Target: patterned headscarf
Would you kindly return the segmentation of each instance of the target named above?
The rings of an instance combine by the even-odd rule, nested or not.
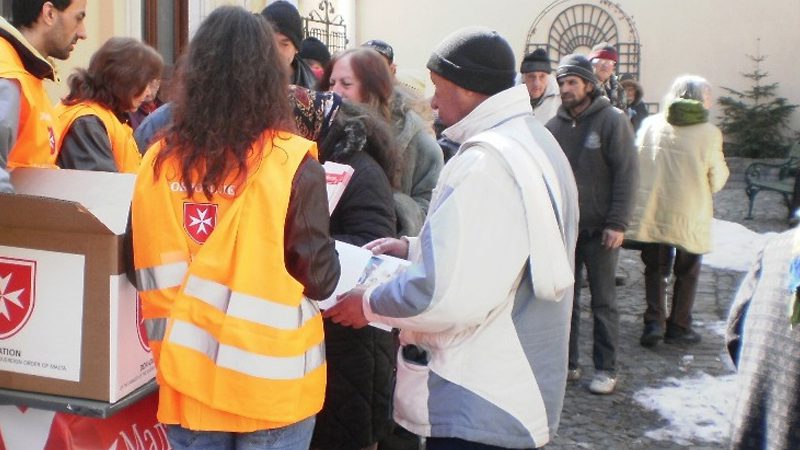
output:
[[[291,85],[289,91],[289,98],[294,110],[294,117],[297,128],[297,134],[310,140],[321,143],[327,133],[334,118],[342,103],[342,99],[339,95],[332,92],[322,92],[310,90],[299,86]]]

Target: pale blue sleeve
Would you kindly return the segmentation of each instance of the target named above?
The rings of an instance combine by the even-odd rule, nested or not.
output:
[[[9,79],[0,79],[0,192],[14,192],[10,182],[7,166],[8,158],[11,150],[16,143],[19,124],[20,96],[20,87],[18,83]]]

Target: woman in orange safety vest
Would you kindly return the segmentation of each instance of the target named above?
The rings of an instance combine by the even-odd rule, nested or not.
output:
[[[167,425],[167,433],[172,449],[308,449],[317,411],[324,401],[326,374],[322,319],[315,301],[330,296],[339,278],[339,263],[330,234],[324,170],[316,159],[316,144],[289,132],[295,128],[286,93],[287,75],[281,66],[271,27],[265,18],[230,5],[215,9],[201,24],[190,44],[176,93],[172,128],[144,155],[131,204],[134,260],[145,325],[155,359],[159,389],[158,421]]]
[[[133,38],[114,37],[105,42],[91,58],[88,69],[78,69],[68,79],[70,92],[55,109],[63,136],[57,161],[61,168],[131,173],[137,173],[141,159],[139,150],[135,143],[127,112],[136,111],[144,100],[154,97],[163,67],[162,58],[155,49]]]

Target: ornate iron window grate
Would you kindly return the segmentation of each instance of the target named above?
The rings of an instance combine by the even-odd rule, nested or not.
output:
[[[321,1],[318,6],[317,10],[312,10],[304,21],[304,26],[305,36],[312,36],[317,38],[321,41],[326,44],[331,53],[346,49],[348,42],[346,25],[341,15],[336,15],[332,2],[328,1]]]
[[[573,0],[556,0],[549,4],[536,18],[529,32],[525,50],[527,54],[537,48],[545,48],[552,62],[557,64],[563,56],[573,53],[587,54],[594,45],[605,42],[615,46],[619,54],[619,60],[616,71],[621,75],[628,74],[636,79],[640,79],[640,46],[638,32],[632,18],[621,9],[619,5],[608,0],[600,0],[597,4],[577,3]],[[538,28],[550,23],[546,34],[537,33]],[[556,13],[559,8],[563,8],[560,12]],[[620,24],[624,32],[620,32]]]

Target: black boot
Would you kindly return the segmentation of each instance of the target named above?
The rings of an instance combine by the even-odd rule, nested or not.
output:
[[[649,348],[655,347],[664,337],[664,330],[662,326],[657,322],[653,321],[645,324],[644,329],[642,335],[640,339],[640,345]]]
[[[667,329],[664,338],[664,342],[669,344],[688,345],[692,345],[701,342],[702,338],[700,334],[694,331],[691,327],[687,328],[683,328],[672,324],[667,324]]]

